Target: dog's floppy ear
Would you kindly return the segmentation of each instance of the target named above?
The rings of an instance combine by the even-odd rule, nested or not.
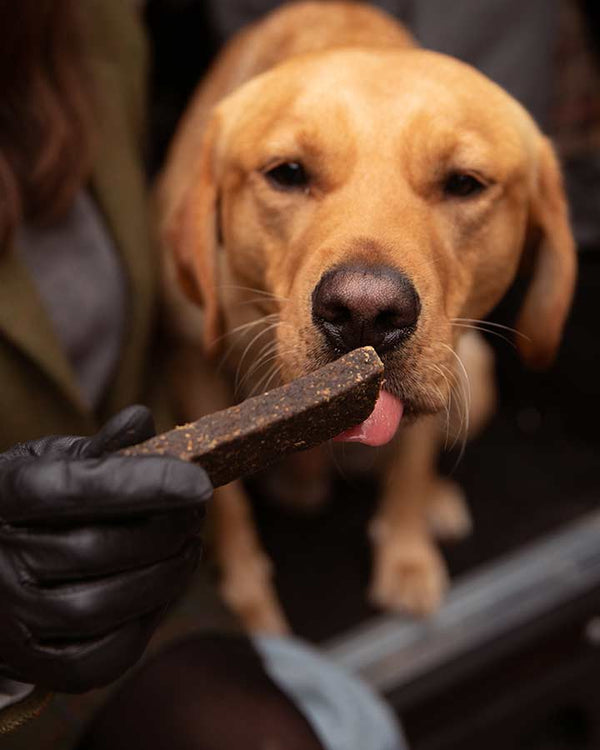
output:
[[[576,274],[576,249],[570,226],[568,207],[559,164],[550,141],[543,136],[540,140],[537,178],[534,184],[531,207],[531,223],[538,239],[533,262],[532,278],[517,323],[517,329],[524,335],[519,337],[518,346],[525,362],[532,367],[539,369],[549,366],[555,357],[573,296]]]
[[[199,152],[194,155],[195,161],[188,165],[193,174],[165,230],[165,239],[174,261],[180,286],[191,301],[203,308],[203,339],[206,352],[214,355],[223,330],[222,311],[218,291],[218,206],[219,194],[215,169],[217,140],[219,129],[219,122],[216,116],[211,119],[204,135]]]

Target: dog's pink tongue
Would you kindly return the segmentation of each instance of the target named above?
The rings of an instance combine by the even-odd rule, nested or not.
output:
[[[381,446],[388,442],[394,437],[403,414],[403,403],[386,391],[382,389],[372,413],[365,421],[335,437],[333,441],[350,442],[358,442],[372,446]]]

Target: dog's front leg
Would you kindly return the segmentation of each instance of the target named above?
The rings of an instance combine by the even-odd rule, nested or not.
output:
[[[247,630],[254,633],[282,634],[290,630],[278,600],[272,579],[272,565],[261,545],[255,527],[249,502],[241,482],[235,481],[217,490],[211,508],[214,536],[214,552],[220,572],[220,591],[225,601],[240,618]]]
[[[386,609],[409,612],[418,615],[427,615],[437,608],[447,587],[448,578],[445,564],[433,538],[430,520],[431,503],[440,501],[446,491],[446,500],[451,504],[457,499],[452,497],[452,487],[437,477],[435,468],[439,444],[439,420],[435,417],[425,417],[414,424],[404,428],[398,438],[398,445],[388,469],[381,503],[370,529],[373,548],[374,567],[370,595],[373,603]]]

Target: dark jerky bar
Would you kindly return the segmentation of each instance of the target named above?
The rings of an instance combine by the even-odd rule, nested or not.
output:
[[[163,454],[198,463],[205,469],[216,487],[264,468],[292,452],[313,447],[364,421],[371,413],[377,400],[383,377],[383,364],[372,347],[362,347],[310,374],[281,387],[167,432],[121,452],[127,455]]]

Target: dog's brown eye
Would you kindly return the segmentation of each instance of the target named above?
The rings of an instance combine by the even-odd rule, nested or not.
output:
[[[465,173],[456,172],[449,175],[444,184],[444,192],[447,196],[464,198],[473,196],[481,192],[485,189],[486,185],[481,181],[472,175]]]
[[[298,162],[287,162],[278,165],[266,171],[265,175],[269,182],[276,188],[288,190],[298,189],[302,190],[307,188],[309,181],[308,176],[302,164]]]

